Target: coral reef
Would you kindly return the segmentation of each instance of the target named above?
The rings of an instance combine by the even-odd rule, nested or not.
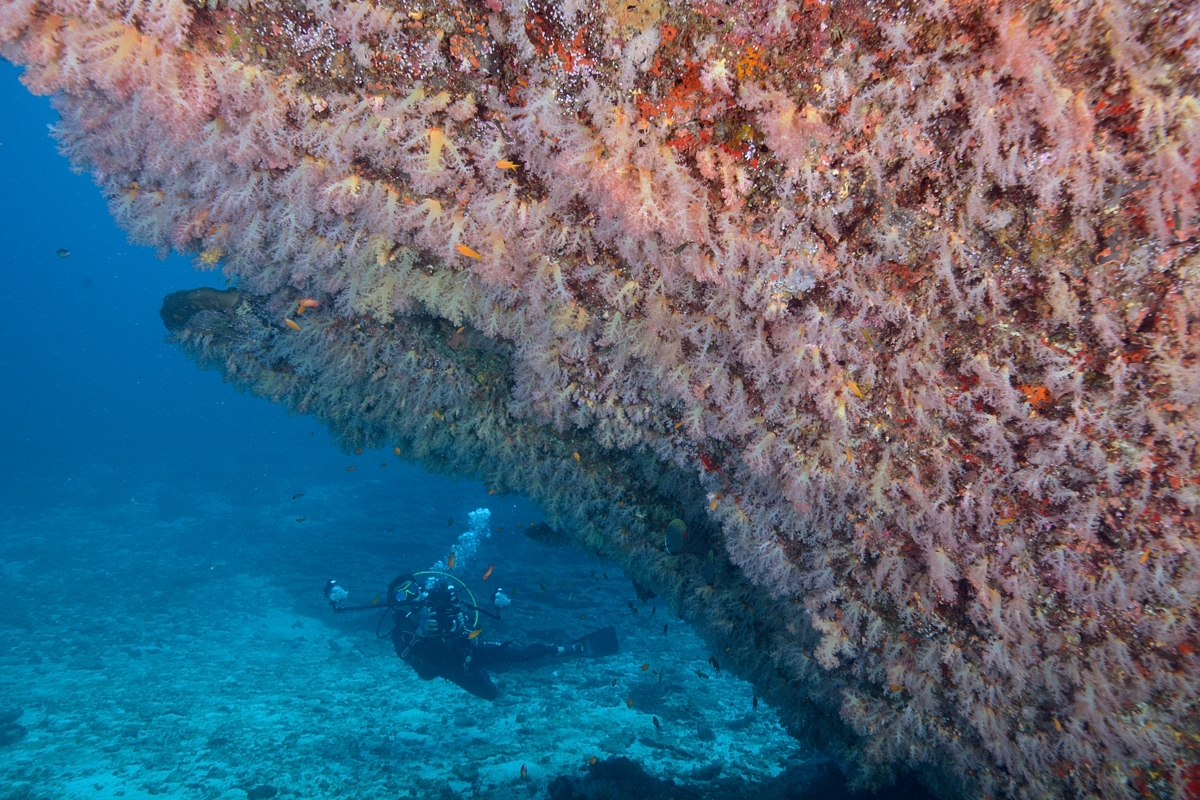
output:
[[[92,171],[134,241],[182,251],[236,279],[243,303],[194,315],[178,338],[192,355],[259,393],[325,419],[351,448],[392,442],[431,467],[481,475],[499,490],[529,490],[578,541],[615,557],[731,651],[740,671],[791,712],[796,733],[836,737],[835,755],[857,785],[874,785],[909,767],[945,794],[1200,797],[1197,774],[1198,443],[1200,251],[1200,18],[1192,4],[940,2],[875,5],[807,0],[582,2],[533,0],[325,2],[7,0],[0,8],[0,41],[32,91],[57,94],[61,148],[78,168]],[[690,531],[687,553],[667,554],[663,527],[678,516]],[[321,303],[296,322],[302,297]]]

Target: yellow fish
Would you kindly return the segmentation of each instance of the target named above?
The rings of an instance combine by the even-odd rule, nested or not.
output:
[[[296,322],[289,318],[284,320],[287,327],[295,331],[300,331],[303,329]]]
[[[447,563],[448,570],[453,570],[456,560],[456,555],[452,552],[449,556]]]
[[[394,453],[398,456],[402,455],[401,454],[401,449],[399,446],[395,446],[397,447],[394,447]]]
[[[470,632],[468,636],[468,640],[472,640],[479,636],[482,633],[482,629],[475,629]]]
[[[516,170],[520,166],[519,164],[503,158],[495,163],[495,168],[506,170]]]
[[[468,246],[461,244],[457,244],[455,248],[457,252],[469,258],[480,260],[482,257],[480,253]]]

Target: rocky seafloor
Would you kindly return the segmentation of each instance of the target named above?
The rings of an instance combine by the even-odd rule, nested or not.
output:
[[[824,759],[793,741],[764,702],[755,709],[751,686],[712,666],[722,658],[656,600],[641,601],[617,567],[578,551],[535,543],[521,533],[539,512],[522,499],[487,497],[478,486],[463,483],[433,494],[414,471],[358,483],[296,488],[281,478],[277,497],[228,497],[159,484],[122,497],[77,480],[0,513],[0,575],[8,597],[0,606],[0,798],[288,797],[641,797],[837,796],[841,781]],[[379,613],[332,615],[319,591],[327,577],[339,577],[358,602],[368,602],[392,575],[434,563],[466,528],[467,514],[481,499],[490,502],[492,537],[457,570],[482,597],[502,585],[516,600],[488,635],[563,641],[611,623],[618,627],[622,652],[601,660],[561,660],[496,676],[504,691],[495,703],[479,700],[444,681],[422,682],[374,632]],[[478,580],[489,562],[497,565],[488,583]]]

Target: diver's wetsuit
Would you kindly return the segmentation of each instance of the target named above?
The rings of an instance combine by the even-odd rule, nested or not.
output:
[[[559,653],[559,649],[553,645],[536,643],[518,647],[509,642],[495,642],[469,638],[470,629],[466,622],[466,613],[454,603],[451,593],[442,588],[431,591],[425,603],[414,608],[398,607],[393,614],[394,626],[391,636],[397,655],[412,666],[420,678],[427,680],[442,677],[455,683],[472,694],[488,700],[495,700],[499,693],[488,671],[488,667],[531,661]],[[436,619],[436,631],[430,631],[430,619]]]

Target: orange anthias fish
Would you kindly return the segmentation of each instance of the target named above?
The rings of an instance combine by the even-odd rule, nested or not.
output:
[[[318,307],[320,305],[319,301],[312,298],[304,298],[299,301],[296,313],[298,315],[303,314],[306,309]]]
[[[482,257],[480,253],[468,246],[462,244],[458,244],[454,246],[458,253],[472,259],[480,260]]]
[[[284,320],[288,328],[295,331],[300,331],[303,329],[295,322],[290,318]]]
[[[507,159],[501,159],[494,164],[496,168],[504,170],[516,170],[520,165]]]
[[[479,636],[482,633],[482,629],[475,629],[470,632],[468,636],[468,640],[472,640]]]
[[[485,572],[482,576],[482,580],[486,580],[493,574],[494,564],[490,564]]]
[[[456,560],[455,554],[452,552],[449,556],[447,563],[447,567],[449,570],[453,570]]]

